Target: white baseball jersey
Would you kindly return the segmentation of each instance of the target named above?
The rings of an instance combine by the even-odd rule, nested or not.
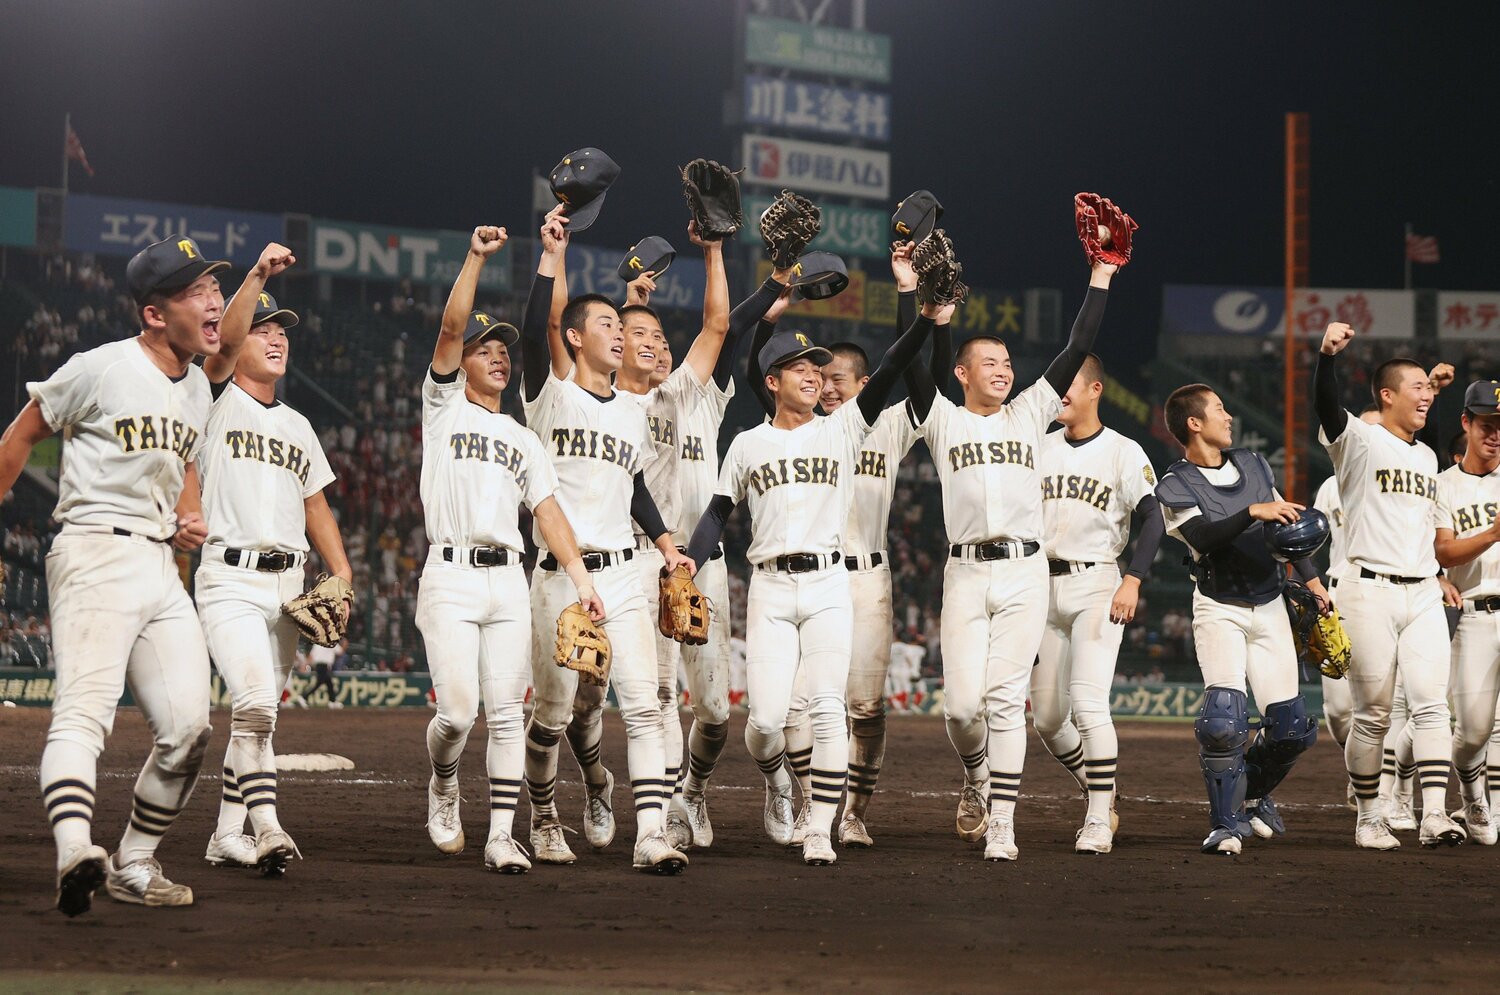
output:
[[[940,394],[936,396],[926,419],[918,429],[931,450],[942,487],[945,526],[949,543],[968,544],[1000,539],[1041,541],[1043,530],[1041,478],[1036,459],[1047,427],[1061,411],[1061,400],[1047,380],[1042,377],[992,415],[981,415],[957,406]]]
[[[655,455],[644,409],[613,390],[607,398],[592,394],[572,380],[561,380],[550,374],[535,399],[523,403],[529,428],[538,436],[558,478],[556,497],[573,528],[581,551],[616,551],[634,547],[630,508],[635,476],[653,461]],[[539,548],[546,548],[538,527],[533,534]]]
[[[797,553],[829,554],[845,550],[844,539],[853,487],[852,478],[862,441],[871,429],[856,402],[843,405],[832,415],[812,418],[808,423],[791,430],[779,429],[767,422],[738,434],[731,445],[720,474],[717,493],[729,496],[737,504],[748,499],[752,518],[752,536],[746,556],[753,565],[774,560],[779,556]]]
[[[678,470],[679,506],[679,520],[676,524],[678,544],[683,544],[691,535],[715,491],[719,472],[718,438],[728,404],[735,392],[733,379],[722,390],[711,376],[702,389],[699,400],[684,417],[679,425],[680,463]]]
[[[428,542],[438,546],[496,546],[521,551],[524,547],[519,527],[519,507],[523,502],[531,509],[558,491],[558,477],[538,438],[507,414],[490,411],[465,397],[466,375],[461,367],[452,382],[437,381],[429,366],[422,388],[423,452],[420,487]]]
[[[865,555],[886,549],[890,509],[894,495],[899,465],[917,438],[917,430],[912,426],[904,402],[886,409],[878,416],[872,429],[863,441],[854,470],[852,501],[849,511],[844,551],[851,555]],[[855,403],[851,398],[839,410]]]
[[[1076,562],[1110,562],[1117,559],[1128,545],[1131,514],[1143,497],[1154,492],[1156,476],[1141,445],[1106,426],[1088,439],[1070,443],[1062,429],[1048,434],[1042,442],[1040,464],[1046,556]]]
[[[679,435],[686,418],[698,404],[702,389],[690,367],[683,364],[673,370],[664,382],[642,395],[619,390],[619,396],[640,406],[645,413],[655,458],[645,472],[645,481],[665,524],[676,532],[681,515]],[[644,535],[636,524],[633,531],[637,538]]]
[[[1439,474],[1439,528],[1451,529],[1456,537],[1464,538],[1489,528],[1500,511],[1500,469],[1482,476],[1465,472],[1461,465],[1453,465]],[[1458,588],[1464,598],[1485,598],[1500,595],[1500,545],[1495,545],[1464,565],[1446,568],[1448,579]]]
[[[1336,476],[1330,476],[1320,485],[1313,502],[1313,507],[1323,512],[1329,522],[1330,530],[1329,553],[1329,577],[1337,577],[1344,563],[1346,554],[1345,545],[1346,541],[1343,509]]]
[[[231,381],[210,390],[219,392],[210,409],[205,445],[198,461],[203,490],[203,514],[209,528],[209,543],[242,549],[308,551],[304,500],[316,494],[335,479],[315,431],[303,415],[279,401],[264,405]]]
[[[1345,514],[1347,571],[1362,568],[1381,574],[1414,577],[1433,577],[1439,572],[1433,546],[1435,529],[1439,522],[1437,460],[1432,450],[1421,442],[1407,443],[1380,425],[1370,425],[1350,414],[1341,435],[1331,445],[1320,427],[1319,436],[1332,458]]]
[[[63,434],[59,501],[53,517],[66,524],[113,527],[162,541],[175,533],[175,507],[181,492],[186,464],[197,458],[203,446],[211,399],[208,379],[199,367],[191,364],[181,378],[171,379],[148,358],[139,339],[129,338],[74,355],[46,381],[27,383],[28,394],[36,401],[47,424]]]

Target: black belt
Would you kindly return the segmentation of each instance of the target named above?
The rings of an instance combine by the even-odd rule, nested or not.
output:
[[[714,549],[709,560],[717,560],[721,559],[725,556],[725,552],[721,542]],[[684,546],[676,546],[679,552],[686,555],[688,549]]]
[[[149,541],[165,543],[170,541],[170,537],[165,539],[160,539],[131,532],[127,530],[117,527],[112,527],[112,533],[117,536],[143,538]]]
[[[1365,580],[1372,579],[1379,579],[1400,585],[1410,585],[1422,583],[1431,578],[1423,577],[1411,577],[1379,574],[1364,568],[1360,568],[1360,578]]]
[[[1048,559],[1049,576],[1056,576],[1071,574],[1074,567],[1083,568],[1091,568],[1099,564],[1092,562],[1080,562],[1055,559]]]
[[[974,544],[955,544],[950,547],[950,555],[954,557],[962,557],[966,549],[972,551],[972,559],[978,561],[989,561],[1012,558],[1013,541],[988,541]],[[1021,544],[1023,558],[1037,553],[1041,547],[1037,541],[1026,541]]]
[[[296,563],[296,553],[281,551],[272,551],[270,552],[258,552],[254,569],[263,572],[283,572],[293,567]],[[233,548],[226,548],[223,553],[224,562],[231,566],[240,566],[242,560],[248,560],[249,551]]]
[[[1490,596],[1490,597],[1479,599],[1467,599],[1476,611],[1483,611],[1491,613],[1500,612],[1500,596]]]
[[[883,552],[878,551],[867,555],[868,567],[861,563],[861,558],[853,555],[844,557],[844,562],[847,568],[852,572],[867,568],[872,569],[880,567],[885,561],[885,556]]]
[[[608,567],[629,561],[634,558],[634,550],[626,549],[615,552],[585,552],[581,554],[582,563],[588,572],[598,572]],[[560,567],[554,555],[549,553],[538,564],[539,568],[546,571],[555,571]]]
[[[470,566],[483,567],[505,566],[521,562],[521,554],[503,547],[487,546],[469,547],[467,559]],[[453,562],[459,549],[455,547],[445,546],[442,550],[442,559],[447,562]]]
[[[760,568],[777,572],[798,573],[812,572],[839,563],[843,555],[836,551],[830,554],[797,553],[779,556],[773,561],[757,564]]]

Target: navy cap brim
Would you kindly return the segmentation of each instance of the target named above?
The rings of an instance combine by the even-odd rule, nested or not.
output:
[[[787,365],[800,359],[807,358],[820,367],[826,365],[832,361],[833,355],[828,349],[817,346],[813,346],[794,351],[768,362],[762,362],[762,371],[769,372],[774,368]]]
[[[299,324],[300,320],[298,315],[290,309],[282,308],[263,314],[257,313],[252,320],[252,326],[276,320],[284,329],[293,327]]]
[[[174,292],[190,285],[203,275],[214,273],[231,268],[229,261],[207,260],[197,260],[166,276],[156,282],[153,286],[142,291],[137,298],[138,303],[148,295],[155,292]]]
[[[520,335],[518,329],[513,325],[507,322],[498,322],[490,326],[484,327],[465,337],[463,344],[464,349],[496,337],[508,347],[514,346],[519,340]]]
[[[566,227],[570,233],[586,230],[597,219],[608,191],[604,191],[587,203],[576,207],[568,204],[564,214],[570,220]]]

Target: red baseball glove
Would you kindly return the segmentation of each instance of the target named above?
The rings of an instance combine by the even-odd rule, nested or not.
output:
[[[1117,266],[1124,266],[1131,258],[1133,233],[1138,229],[1137,223],[1108,199],[1092,193],[1080,193],[1075,196],[1075,219],[1078,233],[1090,265],[1100,261]]]

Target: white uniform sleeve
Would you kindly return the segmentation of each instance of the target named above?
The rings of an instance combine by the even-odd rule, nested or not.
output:
[[[1125,507],[1132,512],[1144,497],[1154,492],[1156,476],[1148,458],[1141,446],[1133,440],[1127,439],[1119,451],[1118,479],[1120,484],[1120,492]]]
[[[914,425],[915,433],[926,441],[930,449],[936,453],[940,447],[948,419],[955,407],[946,397],[939,393],[934,398],[925,420]],[[913,413],[908,402],[905,406],[909,422]]]
[[[700,403],[705,403],[705,386],[698,382],[690,367],[685,364],[678,366],[657,389],[673,404],[683,420],[688,418]]]
[[[867,420],[859,404],[853,400],[840,406],[832,417],[839,420],[842,429],[853,446],[858,447],[874,428],[874,424]]]
[[[423,409],[424,421],[430,412],[463,397],[466,381],[466,374],[461,367],[454,371],[452,382],[437,381],[430,364],[424,377],[421,394]]]
[[[1189,508],[1174,509],[1162,504],[1161,508],[1164,519],[1167,534],[1182,541],[1191,548],[1180,532],[1181,525],[1190,520],[1201,515],[1201,509],[1195,505]]]
[[[1357,454],[1365,452],[1369,449],[1371,439],[1370,432],[1376,428],[1366,423],[1359,418],[1346,413],[1346,425],[1335,441],[1329,442],[1326,434],[1320,425],[1318,432],[1318,440],[1327,450],[1337,466],[1341,460],[1352,459]]]
[[[545,382],[535,398],[527,400],[524,385],[522,392],[523,411],[529,426],[534,426],[550,419],[561,399],[561,393],[564,388],[564,382],[555,376],[549,369]]]
[[[319,439],[309,423],[305,423],[305,451],[310,464],[310,470],[307,482],[303,487],[304,499],[312,497],[336,479]]]
[[[1444,478],[1444,474],[1438,474],[1435,478],[1437,485],[1437,492],[1436,499],[1431,503],[1431,516],[1434,529],[1446,529],[1455,532],[1452,498],[1453,487]]]
[[[541,442],[534,434],[528,432],[523,435],[525,447],[526,477],[522,491],[522,499],[528,507],[534,510],[536,506],[555,494],[559,487],[559,483],[556,471]]]
[[[89,358],[90,353],[78,353],[71,358],[44,382],[27,382],[27,392],[38,404],[44,418],[50,427],[58,431],[83,419],[95,403],[99,382]]]
[[[891,450],[898,460],[904,457],[919,436],[919,431],[912,425],[904,401],[882,412],[879,420],[888,424],[891,442]]]
[[[1036,436],[1040,438],[1045,435],[1047,426],[1057,418],[1062,409],[1061,398],[1044,375],[1026,389],[1010,403],[1012,408],[1024,411],[1034,424]]]
[[[742,443],[743,435],[737,435],[723,461],[715,493],[729,497],[737,505],[743,501],[746,495],[742,465],[744,449]]]

